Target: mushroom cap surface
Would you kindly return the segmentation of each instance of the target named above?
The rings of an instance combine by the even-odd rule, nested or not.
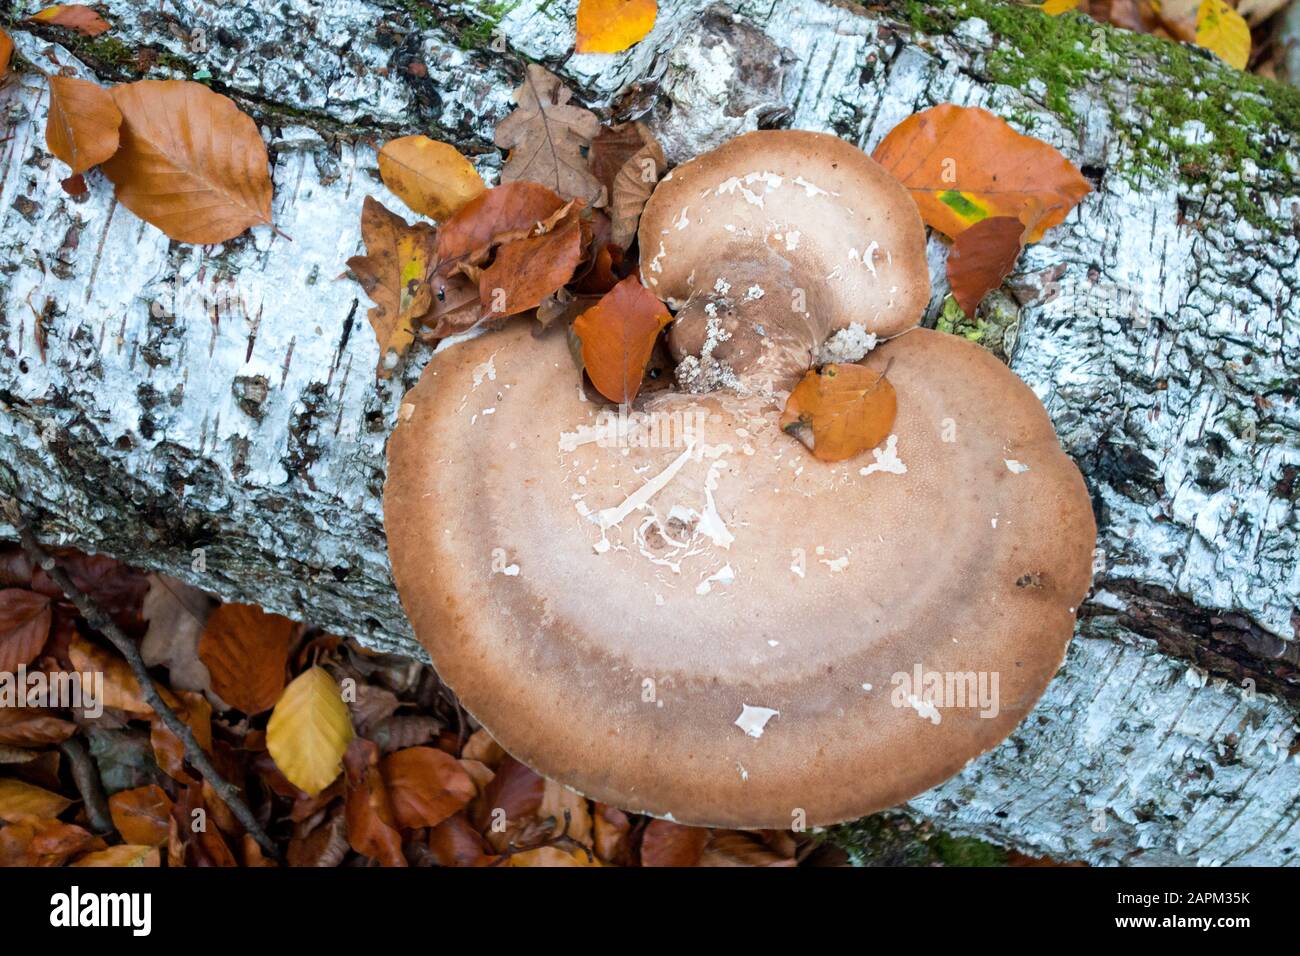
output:
[[[855,322],[883,339],[917,325],[930,295],[924,228],[916,205],[904,186],[860,149],[832,135],[806,131],[783,130],[750,132],[673,169],[658,185],[643,211],[639,231],[643,281],[673,309],[698,293],[730,288],[740,299],[753,288],[780,299],[766,305],[789,311],[793,288],[818,301],[805,303],[820,339]]]
[[[750,828],[829,824],[890,807],[936,784],[997,743],[1026,715],[1060,665],[1090,579],[1096,525],[1084,484],[1033,392],[985,350],[954,336],[916,328],[875,348],[863,363],[888,373],[899,397],[893,437],[873,452],[838,464],[821,463],[776,426],[780,409],[753,395],[643,393],[634,407],[657,428],[652,446],[618,438],[616,411],[585,398],[561,329],[541,334],[518,322],[439,352],[406,398],[389,446],[384,516],[394,577],[408,617],[439,672],[469,710],[508,751],[543,774],[605,803],[690,824]],[[898,675],[996,676],[996,706],[927,706],[923,685],[903,695]]]

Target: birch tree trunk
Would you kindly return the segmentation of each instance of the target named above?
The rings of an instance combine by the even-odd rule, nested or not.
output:
[[[106,0],[99,5],[115,29],[97,40],[11,25],[23,63],[1,98],[8,138],[0,148],[0,482],[12,479],[44,538],[170,573],[229,599],[253,602],[399,652],[420,656],[391,584],[380,517],[385,446],[401,396],[428,356],[414,354],[399,378],[376,382],[378,351],[359,286],[339,276],[359,246],[359,209],[366,194],[401,209],[378,181],[374,146],[395,135],[419,131],[457,144],[491,179],[501,160],[490,138],[528,59],[545,62],[607,119],[645,118],[677,162],[756,125],[828,130],[869,150],[903,117],[940,101],[984,105],[1069,155],[1097,187],[1065,223],[1028,251],[981,325],[958,328],[1000,352],[1043,399],[1094,495],[1100,526],[1098,580],[1064,667],[1034,712],[1009,740],[906,808],[947,828],[1034,853],[1098,863],[1293,864],[1300,852],[1300,762],[1297,757],[1300,573],[1300,315],[1300,112],[1295,94],[1232,72],[1189,48],[979,0],[856,7],[824,0],[663,0],[652,36],[623,55],[572,56],[575,0],[523,0],[516,7],[399,0],[256,0],[235,4]],[[148,75],[205,78],[260,120],[274,164],[275,223],[217,248],[176,245],[120,207],[96,172],[88,195],[72,200],[58,186],[65,170],[43,147],[47,97],[39,73],[59,64],[105,83]],[[935,321],[945,292],[943,243],[931,240]]]

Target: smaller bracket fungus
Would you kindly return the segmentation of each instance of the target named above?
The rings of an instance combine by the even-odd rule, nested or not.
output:
[[[739,136],[715,150],[674,169],[656,189],[643,212],[639,234],[645,285],[678,311],[668,338],[684,388],[701,393],[719,385],[771,392],[789,384],[809,367],[819,345],[834,333],[858,324],[869,334],[886,339],[916,325],[930,295],[924,231],[917,207],[904,187],[862,151],[831,135],[800,131],[760,131]]]
[[[895,805],[938,783],[999,742],[1025,717],[1060,665],[1090,580],[1095,529],[1089,494],[1034,392],[988,352],[958,337],[914,327],[928,295],[923,230],[909,195],[859,150],[825,135],[781,132],[748,134],[676,170],[654,193],[641,224],[642,277],[679,312],[670,334],[683,387],[644,390],[627,412],[596,403],[578,383],[565,332],[515,322],[438,352],[405,402],[388,450],[385,521],[395,581],[416,634],[464,705],[508,751],[544,774],[605,803],[693,824],[748,828],[830,824]],[[819,461],[780,428],[781,402],[833,333],[856,324],[884,340],[860,361],[892,384],[898,408],[886,440],[854,461]],[[726,375],[691,378],[709,349]],[[802,291],[805,311],[789,308]]]

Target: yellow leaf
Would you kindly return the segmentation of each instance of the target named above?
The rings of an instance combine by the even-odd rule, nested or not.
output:
[[[267,747],[277,766],[289,781],[313,797],[331,784],[341,771],[341,760],[354,735],[347,707],[333,677],[321,667],[313,667],[300,675],[288,685],[272,713],[266,732]]]
[[[446,220],[467,203],[485,190],[484,183],[473,165],[452,146],[421,135],[413,135],[390,141],[380,151],[378,161],[381,178],[387,187],[414,211],[438,221]]]
[[[11,823],[34,819],[51,819],[56,817],[71,805],[71,801],[58,794],[16,779],[0,778],[0,820]]]
[[[580,0],[577,12],[577,38],[575,53],[614,53],[628,49],[646,36],[654,26],[657,13],[657,0]]]
[[[1081,0],[1044,0],[1041,6],[1041,10],[1047,15],[1052,16],[1058,16],[1076,8]]]
[[[1195,38],[1198,45],[1213,52],[1234,68],[1244,70],[1248,64],[1252,40],[1249,27],[1244,18],[1223,0],[1202,0],[1197,12]]]
[[[157,847],[127,844],[123,844],[87,854],[70,864],[74,867],[100,868],[151,867],[158,867],[160,854]]]

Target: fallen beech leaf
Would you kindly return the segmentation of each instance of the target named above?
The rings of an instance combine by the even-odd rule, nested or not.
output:
[[[536,814],[539,820],[553,820],[552,836],[565,835],[576,842],[589,847],[592,842],[593,821],[587,798],[555,781],[547,779],[544,786],[543,799]]]
[[[111,25],[106,21],[92,8],[82,5],[57,5],[42,10],[27,19],[31,21],[63,27],[74,31],[84,36],[93,38],[111,29]]]
[[[501,246],[491,267],[483,272],[479,281],[480,304],[485,312],[499,317],[517,314],[535,308],[572,278],[582,256],[582,233],[580,220],[574,215],[567,222],[542,235],[514,241]]]
[[[290,841],[286,856],[289,867],[335,867],[341,864],[349,850],[345,814],[339,811],[305,833],[296,832]]]
[[[12,39],[6,31],[0,29],[0,79],[3,79],[8,74],[14,48],[14,44]]]
[[[29,664],[37,658],[48,639],[52,620],[51,601],[45,596],[28,590],[9,588],[0,591],[0,673],[15,673],[19,667]]]
[[[659,333],[673,319],[658,297],[644,288],[637,275],[622,280],[594,306],[575,319],[573,330],[581,340],[583,364],[594,386],[605,398],[618,403],[630,403],[639,391],[646,366]]]
[[[626,813],[613,807],[597,803],[593,809],[593,848],[596,854],[602,861],[620,866],[628,865],[630,858],[630,850],[628,840],[631,829],[631,823]]]
[[[697,865],[704,867],[792,867],[797,866],[796,859],[781,856],[754,835],[737,830],[713,830]]]
[[[88,187],[82,174],[76,174],[60,181],[60,185],[66,194],[73,197],[81,196],[88,192]]]
[[[330,784],[340,773],[342,757],[353,737],[352,725],[338,685],[330,673],[318,666],[305,671],[286,687],[272,714],[266,730],[266,745],[276,765],[290,782],[313,797]]]
[[[665,820],[654,819],[650,821],[643,833],[640,854],[642,867],[693,867],[698,865],[710,834],[707,828],[688,827]]]
[[[149,574],[149,590],[144,597],[141,614],[149,626],[141,643],[141,655],[149,667],[161,665],[167,667],[169,687],[177,691],[207,692],[211,689],[211,675],[199,655],[199,641],[213,608],[213,601],[206,593],[167,575]]]
[[[1002,119],[986,110],[943,104],[910,116],[895,127],[876,149],[872,156],[910,190],[926,223],[951,238],[982,219],[998,216],[1020,217],[1026,206],[1040,202],[1043,213],[1027,240],[1036,243],[1046,230],[1058,224],[1092,188],[1080,172],[1051,145],[1018,133]]]
[[[576,16],[577,35],[575,53],[613,53],[625,50],[642,40],[653,28],[657,13],[657,0],[580,0]]]
[[[114,651],[96,645],[77,635],[72,638],[69,650],[69,658],[75,670],[81,673],[100,672],[103,676],[103,706],[122,710],[134,715],[147,715],[153,712],[149,704],[145,702],[141,688],[127,662]],[[159,689],[159,693],[169,704],[174,702],[164,687]]]
[[[28,707],[6,699],[4,695],[0,694],[0,746],[37,747],[55,745],[71,737],[76,731],[76,725],[57,717],[50,711],[34,707]]]
[[[143,787],[118,792],[109,797],[109,809],[114,825],[123,838],[129,843],[155,847],[167,842],[173,802],[158,785],[148,785]]]
[[[430,830],[427,843],[434,861],[441,866],[453,866],[466,867],[483,865],[490,862],[495,858],[479,833],[469,821],[465,813],[461,812],[454,815]]]
[[[485,190],[482,179],[472,164],[451,145],[420,135],[400,137],[385,144],[378,156],[379,171],[384,184],[413,211],[439,221],[448,218]]]
[[[897,400],[894,388],[884,376],[861,365],[847,364],[828,364],[819,369],[810,370],[790,394],[780,421],[782,429],[807,445],[815,457],[824,461],[846,460],[876,446],[888,436],[895,420]]]
[[[367,255],[351,257],[346,263],[375,305],[369,311],[368,317],[380,346],[379,378],[387,378],[414,340],[416,324],[431,308],[433,290],[428,278],[436,263],[436,232],[426,223],[408,224],[372,197],[366,197],[363,207],[361,227]]]
[[[84,855],[70,864],[74,867],[160,867],[160,851],[158,846],[122,844]]]
[[[408,829],[436,826],[463,808],[476,794],[474,783],[456,759],[443,751],[428,747],[414,747],[388,754],[379,765],[388,793],[394,817],[400,827]]]
[[[479,728],[469,737],[461,751],[462,759],[469,759],[479,761],[492,770],[496,770],[507,757],[505,750],[491,736],[485,728]]]
[[[49,819],[24,821],[0,828],[0,867],[25,866],[60,866],[75,854],[91,847],[102,847],[104,843],[80,827]]]
[[[201,786],[191,785],[182,788],[173,806],[170,823],[176,827],[169,830],[169,867],[173,858],[179,858],[180,865],[210,867],[233,867],[239,865],[218,828],[212,824],[214,815],[204,801]],[[205,825],[198,827],[200,820]]]
[[[122,116],[110,92],[89,81],[56,75],[49,78],[50,102],[46,128],[46,143],[51,153],[70,166],[74,175],[81,174],[111,157],[118,150]]]
[[[550,846],[544,846],[511,855],[506,862],[509,867],[599,867],[603,865],[593,855],[580,849],[569,850]]]
[[[519,181],[506,183],[479,194],[439,227],[437,238],[437,259],[441,262],[466,257],[482,260],[493,244],[528,236],[537,225],[564,207],[566,203],[554,191],[538,183]]]
[[[61,795],[20,780],[8,778],[0,778],[0,820],[10,823],[36,819],[51,819],[56,817],[73,803]]]
[[[589,161],[593,172],[606,188],[611,222],[611,241],[621,248],[628,248],[636,234],[640,216],[649,197],[667,166],[666,157],[656,138],[642,122],[633,122],[603,129],[593,140],[589,155]]]
[[[1249,62],[1252,39],[1249,25],[1241,15],[1224,0],[1202,0],[1197,10],[1195,25],[1195,41],[1197,45],[1213,52],[1230,65],[1239,70],[1245,70]]]
[[[148,574],[105,555],[61,551],[56,554],[57,563],[71,578],[74,584],[97,604],[130,636],[138,636],[143,633],[144,623],[140,615],[141,604],[148,589]],[[65,600],[63,591],[43,569],[37,568],[31,578],[31,589],[50,597],[57,602]]]
[[[496,774],[486,787],[481,799],[474,802],[471,808],[474,812],[474,821],[496,852],[501,853],[512,843],[512,838],[534,818],[543,801],[545,789],[545,780],[529,768],[508,755],[496,769]],[[504,819],[505,829],[495,826],[497,810]]]
[[[602,205],[603,187],[588,169],[582,150],[588,147],[600,128],[599,120],[589,110],[569,104],[572,94],[559,79],[538,64],[529,64],[524,82],[513,94],[518,107],[497,125],[494,140],[497,146],[510,150],[500,181],[529,180],[547,186],[566,200],[581,199],[592,205]]]
[[[471,328],[479,322],[482,316],[478,283],[464,275],[458,273],[446,277],[436,273],[429,280],[432,291],[431,307],[422,320],[423,324],[432,327],[427,336],[437,339]]]
[[[349,745],[346,760],[348,785],[345,811],[348,841],[355,851],[386,866],[404,867],[408,864],[402,851],[402,843],[384,777],[380,769],[378,749],[372,742],[357,738]]]
[[[953,244],[947,263],[947,276],[953,296],[966,315],[973,317],[977,306],[990,290],[997,287],[1010,272],[1021,252],[1026,228],[1018,218],[999,216],[982,220],[960,234]]]
[[[1053,16],[1058,16],[1071,10],[1075,9],[1079,6],[1080,0],[1045,0],[1041,5],[1041,9],[1046,15]]]
[[[120,150],[100,166],[116,187],[116,197],[127,208],[177,241],[204,244],[225,242],[257,224],[270,224],[272,191],[267,152],[256,123],[230,100],[197,82],[144,80],[113,87],[112,95],[123,117]]]
[[[274,706],[284,688],[285,674],[291,643],[298,626],[281,615],[269,614],[254,605],[223,604],[210,614],[198,645],[199,657],[210,673],[213,691],[225,702],[249,715],[258,714]]]

